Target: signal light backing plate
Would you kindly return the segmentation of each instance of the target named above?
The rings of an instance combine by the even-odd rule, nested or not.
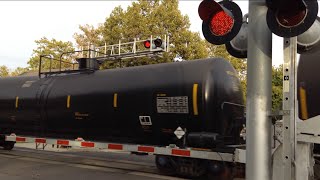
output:
[[[283,26],[277,21],[276,12],[273,10],[269,8],[267,12],[267,24],[270,30],[275,34],[281,37],[285,37],[288,38],[300,35],[306,31],[312,26],[314,22],[317,17],[318,9],[318,4],[317,0],[303,0],[306,4],[307,12],[307,14],[305,18],[299,25],[291,27],[287,27]]]
[[[242,12],[239,6],[235,3],[231,1],[222,1],[218,3],[224,8],[228,10],[232,13],[232,17],[234,18],[234,23],[232,28],[229,32],[222,36],[218,36],[214,35],[210,29],[210,21],[208,22],[203,21],[202,26],[203,35],[207,41],[213,44],[219,45],[221,44],[225,44],[225,43],[230,41],[237,35],[240,30],[242,23]],[[210,20],[212,17],[211,15]],[[214,12],[213,15],[215,14]]]
[[[216,1],[212,0],[203,0],[200,4],[198,9],[198,13],[201,19],[204,21],[208,22],[210,18],[212,12],[215,12],[223,10],[221,6]]]

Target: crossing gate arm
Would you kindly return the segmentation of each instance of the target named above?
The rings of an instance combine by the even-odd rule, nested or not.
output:
[[[5,136],[5,141],[12,141],[20,143],[38,143],[68,146],[86,148],[106,149],[116,151],[122,151],[142,153],[147,153],[151,155],[163,155],[184,157],[202,159],[219,161],[245,163],[245,150],[241,149],[235,149],[234,153],[228,153],[216,152],[208,150],[197,150],[190,148],[183,149],[175,147],[173,148],[169,146],[165,147],[152,146],[146,145],[126,144],[97,142],[73,140],[59,139],[46,138],[28,137],[17,136],[13,135],[8,135],[10,136]]]

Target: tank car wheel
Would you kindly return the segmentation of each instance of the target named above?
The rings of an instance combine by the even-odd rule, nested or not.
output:
[[[219,162],[212,162],[209,164],[208,173],[208,179],[213,180],[232,180],[233,178],[232,170],[230,166],[227,164]]]
[[[14,148],[15,142],[4,142],[3,147],[4,150],[12,150]]]
[[[162,173],[166,175],[172,175],[176,173],[176,167],[175,169],[173,162],[172,164],[173,159],[172,161],[171,157],[159,155],[156,155],[155,160],[156,166],[158,170]]]

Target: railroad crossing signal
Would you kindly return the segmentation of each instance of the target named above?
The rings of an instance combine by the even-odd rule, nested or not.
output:
[[[247,26],[247,23],[243,21],[242,12],[239,6],[235,3],[231,1],[226,0],[219,2],[212,0],[203,0],[200,4],[198,10],[199,16],[203,21],[202,28],[203,34],[206,40],[212,44],[219,45],[223,44],[227,44],[227,49],[230,54],[236,57],[241,58],[247,58],[247,28],[242,26]],[[239,34],[239,30],[241,35],[237,36]]]
[[[162,47],[163,45],[162,40],[159,38],[158,38],[151,40],[152,41],[148,40],[144,41],[144,47],[149,49],[152,45],[152,49],[157,49],[155,48]]]
[[[267,17],[267,24],[270,30],[275,34],[281,37],[288,38],[297,36],[297,45],[298,53],[305,53],[310,50],[317,45],[320,44],[320,18],[317,17],[318,11],[318,4],[317,0],[266,0],[268,8]]]
[[[266,0],[268,8],[267,17],[267,24],[270,30],[275,34],[279,36],[288,38],[292,37],[297,36],[307,31],[314,23],[317,17],[318,9],[318,4],[317,0]]]
[[[320,44],[320,19],[317,15],[318,11],[318,4],[317,0],[266,0],[266,4],[268,8],[266,20],[269,28],[276,35],[287,38],[298,36],[297,42],[298,52],[300,53],[304,53],[312,49],[316,45]],[[242,14],[241,10],[237,4],[229,0],[224,0],[220,2],[216,2],[215,0],[203,0],[200,4],[198,10],[200,18],[203,20],[202,28],[203,34],[206,40],[211,43],[217,45],[225,44],[226,48],[230,55],[239,58],[247,58],[248,20],[247,22],[248,17],[246,14],[242,19]]]
[[[248,53],[248,94],[247,119],[248,130],[247,147],[247,154],[254,155],[246,158],[246,163],[247,179],[252,180],[258,179],[263,180],[271,179],[270,169],[271,161],[271,145],[267,144],[270,142],[270,118],[268,114],[270,110],[271,81],[271,61],[272,37],[270,31],[275,34],[284,38],[285,47],[284,52],[285,61],[284,65],[284,69],[287,74],[290,73],[289,86],[292,90],[294,80],[295,64],[290,62],[295,62],[297,48],[299,53],[310,53],[320,49],[320,17],[317,18],[318,8],[318,4],[317,0],[265,0],[265,4],[251,0],[249,2],[249,7],[252,11],[249,14],[249,27],[250,35],[248,38],[248,32],[243,26],[248,25],[242,18],[242,14],[240,8],[230,0],[223,0],[221,3],[214,0],[203,0],[199,6],[199,16],[203,20],[202,29],[205,39],[209,42],[216,45],[225,44],[229,53],[236,57],[240,57],[238,53],[231,54],[240,50],[242,57],[246,57],[247,45],[251,48]],[[297,164],[294,168],[296,144],[295,135],[295,107],[290,103],[290,118],[288,115],[283,125],[283,136],[285,140],[283,143],[282,159],[284,176],[278,177],[282,179],[293,179],[295,171],[305,178],[296,178],[299,179],[305,179],[308,169]],[[285,101],[289,102],[293,102],[295,97],[294,91],[286,92]],[[240,34],[245,34],[247,38],[239,41]],[[255,77],[265,77],[264,81],[257,81]],[[261,124],[259,129],[251,124]],[[262,130],[265,136],[260,136]]]

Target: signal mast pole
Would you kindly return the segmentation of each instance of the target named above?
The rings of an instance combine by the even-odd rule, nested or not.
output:
[[[271,166],[271,119],[269,115],[271,111],[272,73],[272,34],[267,25],[266,20],[266,14],[268,9],[265,3],[265,0],[249,0],[249,24],[248,49],[247,72],[247,81],[248,85],[247,92],[247,118],[246,123],[247,127],[246,154],[246,180],[268,180],[272,179]]]

